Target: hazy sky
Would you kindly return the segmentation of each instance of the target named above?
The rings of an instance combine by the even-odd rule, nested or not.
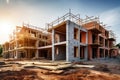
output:
[[[119,29],[120,21],[120,0],[0,0],[0,44],[8,40],[8,34],[12,33],[12,31],[15,27],[17,25],[22,25],[23,21],[24,23],[28,23],[39,27],[45,27],[45,23],[49,23],[53,21],[55,19],[67,13],[69,9],[71,9],[73,14],[81,14],[79,15],[83,18],[85,18],[85,15],[92,16],[100,16],[100,20],[105,24],[107,24],[107,26],[111,26],[109,29],[115,32],[117,39],[117,43],[119,43],[120,41],[120,35],[119,37],[120,31],[120,27]]]

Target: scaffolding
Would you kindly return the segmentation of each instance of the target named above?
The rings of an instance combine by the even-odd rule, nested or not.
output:
[[[48,30],[54,26],[58,25],[58,24],[67,20],[69,20],[77,24],[81,24],[80,21],[81,23],[80,15],[79,14],[75,15],[70,12],[61,17],[57,19],[52,22],[47,24],[47,30]]]
[[[69,20],[81,26],[82,26],[88,23],[93,22],[97,23],[101,26],[105,27],[105,26],[101,21],[100,23],[99,17],[93,17],[95,16],[88,17],[87,15],[85,19],[80,18],[80,14],[75,15],[71,13],[71,11],[68,12],[68,13],[61,17],[57,17],[59,18],[57,19],[52,22],[47,24],[46,26],[46,30],[48,30],[61,23],[62,22]]]
[[[34,26],[30,24],[23,23],[23,27],[31,28],[32,29],[44,32],[45,30],[47,32],[45,29],[40,27]]]

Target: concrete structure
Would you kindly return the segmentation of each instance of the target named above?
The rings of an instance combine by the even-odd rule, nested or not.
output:
[[[117,48],[113,47],[115,46],[115,36],[113,32],[112,31],[108,31],[108,30],[104,28],[104,25],[100,24],[100,22],[97,17],[87,17],[85,21],[84,20],[82,26],[86,28],[88,31],[88,58],[89,60],[93,59],[97,59],[101,58],[100,59],[104,58],[113,57],[117,55],[118,53],[118,52]]]
[[[38,28],[34,26],[29,25],[25,25],[25,24],[21,27],[17,26],[16,29],[9,42],[3,44],[3,54],[5,58],[14,58],[18,59],[21,58],[25,59],[25,58],[29,59],[33,58],[40,59],[45,59],[54,61],[59,60],[63,60],[72,62],[73,61],[81,61],[91,59],[103,58],[110,57],[114,56],[116,49],[113,48],[114,44],[113,45],[113,41],[115,41],[114,36],[111,36],[110,38],[110,32],[104,28],[103,27],[96,19],[98,19],[96,17],[92,19],[89,17],[88,17],[85,19],[80,19],[80,17],[69,12],[63,16],[52,22],[47,25],[47,29]]]
[[[11,35],[10,41],[5,43],[3,46],[4,56],[6,58],[10,58],[8,57],[13,58],[17,58],[15,59],[22,58],[31,58],[39,56],[38,55],[38,51],[40,51],[36,48],[46,45],[51,44],[50,41],[51,40],[49,35],[50,35],[49,33],[45,32],[43,32],[43,30],[39,28],[29,25],[25,25],[25,23],[22,27],[18,26],[16,28],[15,32],[13,32],[12,37]]]
[[[59,26],[59,24],[48,29],[49,32],[52,32],[52,59],[55,60],[63,60],[61,59],[68,61],[79,61],[81,59],[87,59],[87,30],[81,26],[69,20],[62,22]],[[83,40],[84,38],[84,40],[81,41],[80,36],[80,34],[84,36]],[[85,51],[83,52],[85,53],[81,52],[81,53],[80,55],[80,51]]]

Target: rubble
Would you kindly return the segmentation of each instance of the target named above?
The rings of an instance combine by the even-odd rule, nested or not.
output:
[[[107,60],[102,60],[90,61],[79,63],[73,63],[55,62],[48,62],[31,61],[15,61],[5,62],[5,65],[2,65],[5,67],[0,67],[0,80],[120,80],[120,75],[119,77],[120,71],[120,66],[116,60],[117,59],[111,59]]]
[[[5,65],[5,62],[0,62],[0,65]]]

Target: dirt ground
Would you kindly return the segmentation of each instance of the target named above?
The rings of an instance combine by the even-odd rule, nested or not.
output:
[[[33,67],[32,66],[27,68],[23,68],[21,64],[18,64],[11,62],[5,64],[1,64],[0,67],[0,80],[120,80],[120,64],[118,60],[114,59],[110,59],[106,60],[105,59],[101,60],[97,60],[84,62],[72,63],[75,64],[87,64],[87,65],[91,64],[96,66],[93,68],[71,68],[73,67],[69,68],[60,70],[55,70],[56,71],[52,70],[54,71],[39,68]],[[56,72],[58,71],[58,73],[53,73],[51,72]]]

